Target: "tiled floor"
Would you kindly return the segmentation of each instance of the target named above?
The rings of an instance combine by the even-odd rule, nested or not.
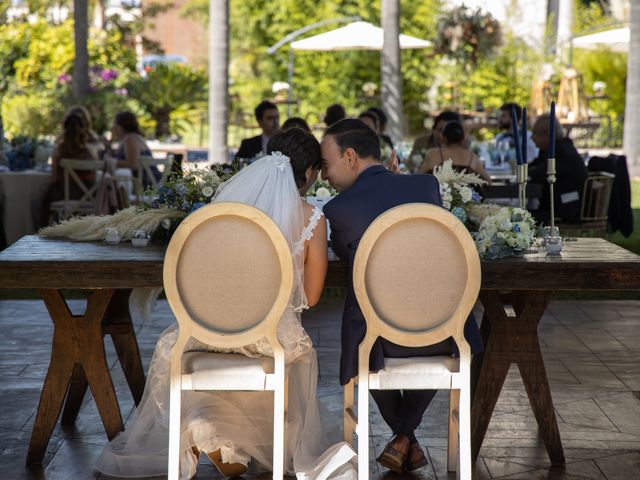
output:
[[[476,467],[475,478],[550,479],[640,479],[640,302],[631,301],[554,302],[545,316],[541,328],[544,355],[567,461],[565,468],[551,468],[516,368],[512,368],[495,411]],[[0,479],[101,479],[91,468],[106,439],[93,401],[89,395],[73,428],[56,427],[42,468],[25,467],[24,461],[42,384],[49,360],[52,326],[42,303],[37,301],[1,301],[0,307]],[[337,372],[338,367],[340,299],[329,299],[305,315],[304,323],[318,349],[320,368],[320,396],[335,408],[341,401]],[[448,478],[446,471],[446,434],[447,394],[443,392],[436,396],[418,432],[421,443],[427,448],[430,464],[417,474],[405,477],[419,479]],[[138,337],[145,365],[149,362],[157,336],[173,319],[166,302],[158,302],[152,321],[139,327]],[[128,417],[132,410],[132,400],[110,344],[107,340],[113,376],[123,413]],[[390,433],[373,407],[372,413],[372,456],[378,454],[388,439]],[[371,478],[399,478],[371,462]],[[202,462],[197,479],[218,478],[212,466]],[[71,308],[82,309],[82,301],[74,301]]]

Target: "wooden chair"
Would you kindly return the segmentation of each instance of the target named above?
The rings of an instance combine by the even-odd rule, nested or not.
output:
[[[470,347],[464,337],[464,324],[477,298],[480,287],[480,262],[474,242],[463,224],[449,212],[439,207],[425,204],[407,204],[390,210],[377,218],[366,231],[359,244],[354,263],[353,282],[356,295],[367,324],[366,335],[359,348],[359,376],[344,388],[344,429],[345,441],[352,443],[354,431],[358,436],[358,474],[360,480],[368,478],[369,451],[368,440],[369,390],[424,389],[450,389],[448,469],[453,472],[456,467],[456,452],[459,434],[460,456],[460,478],[471,480],[470,394]],[[433,345],[453,336],[460,353],[459,358],[441,356],[385,359],[385,368],[375,373],[368,372],[371,347],[379,336],[396,344],[413,347]],[[354,382],[358,382],[358,400],[357,417],[354,411]]]
[[[580,223],[578,224],[567,224],[559,223],[558,226],[561,234],[573,236],[596,236],[603,237],[607,234],[609,204],[615,175],[607,172],[590,172],[583,186]]]
[[[275,223],[257,208],[237,203],[216,203],[202,208],[187,217],[173,235],[164,260],[164,286],[167,298],[179,324],[179,335],[171,351],[170,382],[170,422],[168,476],[169,480],[177,480],[179,475],[181,394],[183,390],[219,390],[274,391],[274,423],[273,478],[282,479],[284,467],[284,434],[286,398],[284,351],[276,336],[277,325],[289,301],[293,287],[293,262],[286,240]],[[219,347],[239,347],[253,343],[265,336],[273,347],[274,358],[251,358],[238,354],[203,352],[184,352],[188,339],[193,338],[206,344]],[[212,251],[210,245],[218,247]]]
[[[105,165],[103,161],[97,160],[61,159],[59,165],[63,172],[63,200],[51,202],[50,211],[55,214],[58,220],[63,220],[75,215],[85,215],[94,213],[96,206],[96,193],[98,185],[97,179],[93,184],[88,184],[80,178],[78,171],[89,171],[98,172],[103,170]],[[73,199],[71,195],[72,188],[78,190],[82,196],[78,199]]]

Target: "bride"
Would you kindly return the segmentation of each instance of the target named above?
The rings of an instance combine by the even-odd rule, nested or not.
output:
[[[326,222],[321,210],[306,203],[300,198],[316,180],[321,162],[319,142],[312,135],[300,129],[292,129],[275,135],[269,142],[268,151],[273,153],[253,163],[220,187],[213,201],[239,201],[260,208],[277,223],[291,247],[297,274],[291,302],[278,324],[278,337],[284,348],[289,382],[287,422],[285,428],[285,471],[302,479],[355,478],[356,474],[351,462],[354,453],[348,445],[339,442],[341,434],[339,417],[320,412],[316,391],[318,371],[316,353],[300,321],[300,311],[317,303],[322,291],[327,268]],[[223,475],[232,476],[247,472],[250,466],[257,471],[270,471],[272,466],[273,396],[270,392],[183,392],[180,470],[180,477],[187,480],[195,475],[200,452],[204,452]],[[169,418],[169,368],[170,350],[177,337],[177,323],[163,332],[156,346],[142,399],[126,429],[106,445],[96,464],[97,470],[112,476],[130,478],[163,475],[167,473]],[[267,342],[260,342],[231,351],[253,357],[273,355]],[[186,348],[193,350],[212,349],[192,339]]]

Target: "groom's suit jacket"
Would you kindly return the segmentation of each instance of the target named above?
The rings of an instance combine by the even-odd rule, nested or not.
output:
[[[406,203],[425,203],[441,205],[438,180],[433,175],[401,175],[392,173],[380,165],[375,165],[364,170],[353,185],[325,205],[324,214],[330,223],[332,248],[339,257],[349,262],[349,285],[343,315],[341,331],[341,353],[340,380],[343,385],[358,374],[358,349],[366,331],[366,323],[357,301],[352,282],[353,265],[357,248],[364,233],[369,226],[379,215],[392,208]],[[475,319],[470,315],[465,325],[465,336],[471,347],[472,352],[482,351],[483,345]],[[384,368],[384,361],[382,340],[378,339],[372,350],[370,360],[370,370],[375,371]],[[398,348],[399,356],[411,356],[409,348]],[[390,351],[394,345],[385,340],[385,351]]]

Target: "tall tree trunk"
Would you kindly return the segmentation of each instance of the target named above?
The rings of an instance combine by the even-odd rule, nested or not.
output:
[[[210,0],[209,30],[209,163],[226,163],[228,159],[227,140],[229,100],[228,95],[228,69],[229,47],[228,37],[229,21],[229,0]]]
[[[558,36],[558,29],[559,7],[560,0],[548,0],[547,7],[547,27],[550,29],[547,33],[548,44],[545,46],[549,49],[547,53],[556,53],[556,48]]]
[[[90,91],[89,70],[88,41],[88,0],[74,0],[74,30],[75,52],[73,75],[73,83],[74,95],[77,101],[81,101]]]
[[[625,108],[624,135],[623,141],[624,145],[624,149],[630,164],[635,166],[640,165],[640,55],[636,52],[640,52],[640,2],[636,1],[631,1],[629,25],[630,25],[630,40],[628,58],[626,91]]]
[[[403,114],[402,91],[401,63],[399,37],[400,4],[398,0],[382,0],[381,20],[384,31],[383,47],[381,53],[382,107],[388,118],[387,132],[394,142],[402,141],[403,135]]]

